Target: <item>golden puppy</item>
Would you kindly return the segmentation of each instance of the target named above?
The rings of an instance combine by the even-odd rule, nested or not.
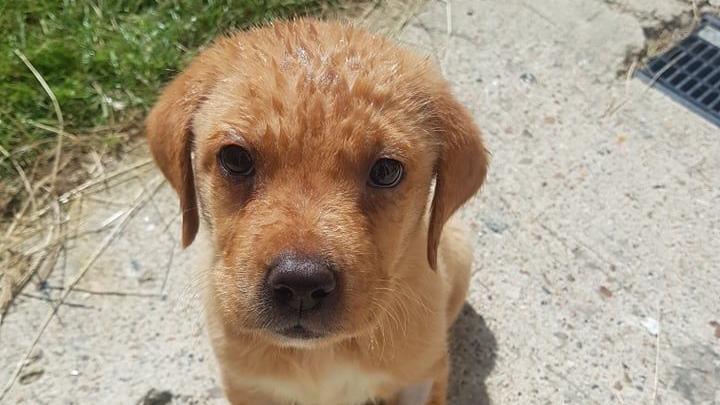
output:
[[[467,110],[456,101],[437,69],[425,58],[418,57],[385,39],[348,25],[307,20],[280,23],[220,38],[168,85],[147,119],[147,134],[154,159],[179,195],[183,216],[183,245],[192,243],[202,218],[213,247],[212,263],[203,275],[209,333],[222,373],[225,391],[232,404],[357,405],[367,403],[406,404],[445,404],[448,370],[447,332],[462,306],[469,281],[472,254],[459,229],[446,223],[453,213],[480,188],[486,175],[487,157],[479,132]]]

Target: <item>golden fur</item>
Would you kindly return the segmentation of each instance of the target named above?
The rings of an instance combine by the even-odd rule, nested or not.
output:
[[[467,110],[456,101],[438,70],[427,60],[366,31],[339,23],[297,20],[241,32],[217,40],[168,85],[147,119],[147,135],[155,160],[178,194],[183,212],[183,245],[192,243],[202,218],[212,245],[212,263],[203,275],[209,333],[221,370],[226,393],[231,404],[359,405],[367,402],[406,403],[431,388],[427,404],[445,404],[448,369],[447,331],[462,307],[469,281],[472,255],[462,232],[447,219],[482,186],[488,159],[478,130]],[[275,256],[288,249],[332,258],[342,276],[342,311],[322,324],[328,336],[309,340],[285,338],[268,331],[258,295],[266,270]],[[229,181],[218,168],[218,151],[225,145],[239,145],[251,151],[257,169],[251,180]],[[365,184],[371,165],[382,156],[402,160],[406,177],[393,189],[372,189]]]

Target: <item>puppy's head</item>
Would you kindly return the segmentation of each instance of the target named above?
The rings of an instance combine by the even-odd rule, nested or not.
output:
[[[202,54],[168,86],[147,119],[147,136],[156,161],[179,195],[183,216],[183,244],[190,245],[198,229],[200,215],[210,231],[216,259],[208,277],[210,298],[229,333],[255,333],[279,343],[300,345],[361,334],[376,325],[392,292],[392,280],[408,274],[398,274],[409,249],[419,243],[426,247],[428,265],[436,267],[437,248],[443,224],[480,186],[486,174],[486,154],[477,129],[467,111],[451,95],[447,85],[430,63],[382,39],[341,24],[297,21],[237,34],[220,40]],[[428,220],[425,215],[433,180],[435,184]],[[428,271],[418,268],[404,271]]]

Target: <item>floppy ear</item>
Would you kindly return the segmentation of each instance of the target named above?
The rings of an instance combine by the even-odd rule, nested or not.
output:
[[[196,236],[199,225],[199,215],[191,157],[193,146],[193,137],[191,125],[193,115],[203,100],[213,80],[208,68],[202,65],[202,54],[190,67],[177,77],[166,87],[147,118],[145,125],[148,142],[155,161],[178,195],[182,212],[182,243],[184,248],[190,245]]]
[[[433,124],[440,137],[440,152],[436,167],[436,181],[430,214],[427,250],[428,260],[432,269],[437,269],[437,251],[443,226],[453,213],[477,192],[485,180],[488,163],[488,153],[483,144],[480,132],[467,109],[458,102],[451,93],[446,84],[436,95],[433,107]]]

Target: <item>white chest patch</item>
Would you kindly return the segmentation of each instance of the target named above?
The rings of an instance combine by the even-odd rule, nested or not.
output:
[[[243,379],[243,383],[278,399],[283,404],[314,405],[362,405],[374,398],[382,385],[388,381],[387,377],[381,373],[372,373],[347,365],[338,365],[324,373],[304,376],[300,375],[293,379],[277,378],[261,378]]]
[[[427,404],[432,388],[432,381],[428,380],[408,387],[401,391],[399,395],[399,405],[422,405]]]

